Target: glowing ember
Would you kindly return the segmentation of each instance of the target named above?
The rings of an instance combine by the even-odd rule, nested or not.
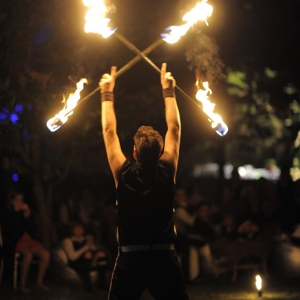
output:
[[[209,97],[212,93],[212,91],[209,87],[209,86],[208,82],[203,82],[203,85],[204,89],[200,89],[197,91],[196,98],[198,100],[202,103],[202,107],[204,112],[208,115],[209,119],[212,123],[212,127],[220,136],[224,136],[228,131],[228,129],[227,125],[223,121],[221,116],[213,112],[214,110],[215,104],[210,102]],[[196,84],[198,85],[198,81]]]
[[[179,26],[171,26],[165,29],[171,33],[166,34],[161,34],[161,37],[162,35],[164,41],[171,44],[176,43],[181,37],[185,35],[190,28],[199,21],[204,21],[208,26],[207,19],[207,18],[211,16],[213,11],[213,7],[211,5],[207,4],[207,0],[202,0],[202,2],[197,3],[195,7],[190,11],[185,14],[182,19],[182,20],[186,22],[186,24]]]
[[[47,121],[47,126],[50,131],[53,132],[57,130],[66,122],[67,122],[69,116],[73,114],[73,110],[76,106],[80,98],[80,93],[83,89],[84,87],[84,83],[88,83],[87,79],[83,78],[76,84],[77,88],[74,94],[72,92],[69,96],[68,99],[65,103],[65,107],[57,114],[52,118]]]
[[[86,14],[85,18],[86,22],[85,27],[85,32],[88,33],[95,33],[99,34],[103,36],[103,38],[107,38],[108,37],[114,33],[116,29],[111,29],[109,26],[110,19],[105,17],[109,11],[107,7],[105,5],[103,0],[83,0],[83,4],[87,7],[89,8],[87,13]]]
[[[256,287],[258,291],[261,291],[262,289],[262,279],[260,275],[256,275],[255,280],[256,278]]]

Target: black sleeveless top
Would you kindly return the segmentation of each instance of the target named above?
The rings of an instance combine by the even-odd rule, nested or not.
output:
[[[174,225],[174,202],[175,186],[172,172],[165,162],[159,161],[152,168],[146,168],[137,163],[131,163],[126,160],[121,169],[119,177],[119,183],[117,189],[118,236],[118,241],[121,246],[133,245],[166,244],[174,243],[175,234]]]
[[[74,250],[76,251],[80,249],[86,245],[86,239],[85,239],[81,242],[72,240]]]

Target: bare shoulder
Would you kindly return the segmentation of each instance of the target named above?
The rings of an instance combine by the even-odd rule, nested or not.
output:
[[[172,174],[173,178],[175,178],[177,170],[177,160],[173,160],[175,159],[170,155],[167,154],[169,153],[163,152],[165,153],[161,156],[160,161],[170,172]]]

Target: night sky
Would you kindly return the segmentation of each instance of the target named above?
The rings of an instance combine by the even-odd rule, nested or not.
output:
[[[263,74],[266,67],[278,72],[280,84],[274,88],[270,103],[275,107],[287,107],[288,103],[280,95],[284,86],[290,84],[298,88],[300,76],[299,55],[300,1],[269,0],[265,1],[242,1],[238,0],[224,1],[209,1],[214,7],[213,15],[208,19],[209,27],[201,21],[177,43],[173,45],[163,44],[148,56],[159,66],[165,60],[177,80],[177,84],[189,95],[193,98],[195,91],[195,77],[194,70],[189,70],[189,64],[185,58],[185,53],[200,31],[217,44],[219,58],[224,64],[223,70],[225,75],[228,69],[235,70],[250,70]],[[194,1],[114,1],[117,9],[111,18],[116,24],[120,33],[124,35],[139,48],[143,49],[156,40],[168,25],[181,25],[180,19],[185,12],[193,6]],[[209,129],[210,125],[206,118],[194,105],[189,103],[177,92],[183,125],[183,147],[191,147],[195,142],[204,139],[211,139],[216,142],[222,139]],[[142,88],[157,81],[157,72],[142,61],[120,78],[118,84],[125,82],[128,90]],[[225,121],[230,127],[227,139],[235,129],[231,118],[234,101],[226,93],[224,87],[225,78],[220,78],[211,84],[213,91],[212,101],[216,103],[216,111],[220,113]],[[122,44],[118,44],[118,51],[128,51]]]

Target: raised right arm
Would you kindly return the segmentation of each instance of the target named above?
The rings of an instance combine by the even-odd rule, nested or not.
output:
[[[165,114],[167,126],[167,130],[165,138],[164,152],[162,156],[161,155],[161,160],[165,161],[169,163],[173,170],[174,182],[175,182],[178,164],[180,144],[181,130],[181,125],[180,116],[176,100],[175,94],[175,90],[176,82],[171,73],[166,71],[167,65],[166,63],[163,63],[161,70],[161,82],[163,91],[163,95],[165,104]]]
[[[101,91],[101,118],[103,137],[107,155],[109,164],[114,178],[116,187],[118,186],[118,179],[120,170],[126,159],[121,149],[119,138],[117,132],[117,123],[116,116],[114,108],[114,97],[113,92],[115,83],[116,71],[116,67],[111,67],[111,74],[104,74],[101,79],[99,84]]]

